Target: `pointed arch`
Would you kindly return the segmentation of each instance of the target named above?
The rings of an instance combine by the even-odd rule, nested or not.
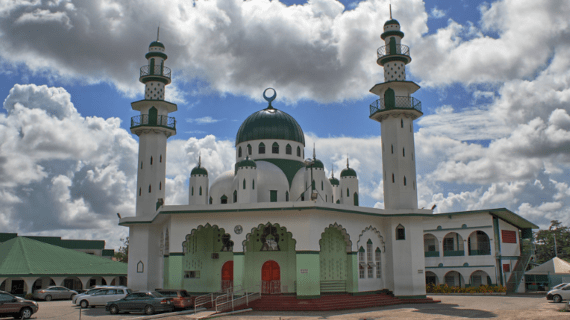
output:
[[[155,125],[157,124],[158,114],[157,110],[154,106],[149,109],[148,120],[148,124],[151,125]]]
[[[292,153],[292,148],[290,144],[287,144],[286,147],[286,153],[287,155],[291,155]]]
[[[301,157],[301,150],[299,146],[297,148],[297,156],[300,157]]]
[[[202,196],[203,191],[202,190],[202,186],[200,186],[199,191],[199,195]]]
[[[261,154],[265,154],[265,144],[262,142],[261,142],[258,147],[258,153]]]
[[[277,251],[284,251],[295,252],[296,241],[293,237],[291,232],[286,230],[287,228],[276,223],[267,222],[266,224],[260,224],[256,227],[253,227],[250,232],[246,235],[245,239],[242,243],[243,248],[243,252]]]
[[[393,89],[389,88],[385,91],[384,96],[385,109],[395,108],[395,93]]]
[[[242,156],[242,150],[241,145],[238,149],[238,158],[241,158]]]
[[[272,145],[272,153],[275,154],[279,154],[279,144],[276,142],[275,141]]]
[[[353,194],[353,198],[354,206],[359,206],[359,197],[357,193],[356,192]]]

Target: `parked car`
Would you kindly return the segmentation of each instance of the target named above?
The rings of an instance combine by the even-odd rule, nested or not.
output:
[[[123,298],[132,292],[132,290],[125,287],[118,287],[114,288],[102,288],[96,291],[89,295],[85,295],[80,298],[76,299],[76,304],[83,308],[99,306],[105,306],[109,301],[113,301],[118,300]]]
[[[74,296],[72,300],[72,304],[77,304],[77,299],[85,295],[90,295],[104,288],[126,288],[123,286],[116,286],[100,285],[96,285],[98,286],[94,286],[90,289],[86,290],[85,289],[83,293],[79,293],[75,296]]]
[[[29,319],[32,315],[38,311],[39,307],[37,302],[21,298],[4,291],[0,291],[0,317],[13,317],[16,319],[20,318],[23,319]]]
[[[32,295],[32,299],[37,300],[41,300],[50,301],[54,299],[72,299],[77,293],[76,291],[60,286],[50,286],[50,287],[43,289],[36,290]]]
[[[570,298],[570,284],[566,284],[568,285],[555,289],[549,291],[546,296],[547,300],[551,300],[556,303],[562,302],[564,300],[569,300]]]
[[[561,283],[551,288],[549,291],[553,290],[558,289],[565,286],[569,284],[570,283]]]
[[[121,312],[143,312],[148,315],[153,314],[156,312],[171,311],[175,310],[171,298],[166,297],[155,291],[147,291],[145,292],[137,292],[129,294],[125,298],[115,301],[111,301],[107,303],[105,309],[112,314],[117,314]]]
[[[184,309],[188,308],[193,306],[193,300],[186,290],[179,290],[161,289],[155,290],[164,296],[172,299],[172,302],[175,308]]]

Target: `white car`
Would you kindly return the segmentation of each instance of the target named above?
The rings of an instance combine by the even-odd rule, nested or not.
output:
[[[80,294],[75,295],[72,299],[72,304],[76,305],[77,303],[77,299],[83,297],[81,296],[90,295],[102,289],[103,288],[113,288],[109,286],[96,286]]]
[[[81,297],[76,300],[76,304],[83,308],[99,306],[105,306],[109,301],[113,301],[121,299],[132,292],[132,290],[125,287],[118,287],[116,288],[103,288],[91,294]]]
[[[553,302],[558,303],[563,301],[564,300],[570,300],[570,285],[565,285],[567,286],[560,287],[556,289],[550,290],[547,294],[547,300],[553,300]]]

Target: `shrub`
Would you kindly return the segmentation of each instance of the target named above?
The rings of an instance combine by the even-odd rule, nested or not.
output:
[[[478,287],[473,287],[463,288],[455,286],[449,286],[446,284],[442,284],[438,285],[428,284],[426,287],[426,292],[429,293],[499,293],[506,292],[506,287],[500,285],[498,286],[486,285],[482,285]]]

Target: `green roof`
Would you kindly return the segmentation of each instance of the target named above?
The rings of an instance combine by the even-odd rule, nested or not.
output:
[[[323,165],[322,161],[318,160],[319,159],[314,159],[313,168],[319,168],[324,169],[324,165]]]
[[[272,107],[268,107],[249,116],[242,124],[237,132],[236,141],[236,145],[242,142],[254,140],[267,139],[276,139],[294,141],[301,143],[305,145],[304,133],[295,119],[288,114]]]
[[[350,168],[346,168],[342,170],[340,175],[342,179],[342,177],[345,177],[352,176],[357,177],[356,171],[354,169]]]
[[[127,264],[69,249],[64,248],[28,238],[29,237],[17,237],[0,244],[0,276],[14,277],[19,276],[62,276],[71,275],[75,276],[88,275],[127,275]]]
[[[384,26],[392,24],[400,25],[398,21],[394,19],[393,19],[386,21],[384,25]]]
[[[149,46],[149,48],[152,47],[160,47],[165,48],[163,44],[161,42],[157,41],[153,41]]]
[[[243,160],[238,162],[237,166],[238,168],[245,167],[252,167],[256,168],[257,166],[255,162],[256,161],[250,160],[247,156],[247,158]]]
[[[336,186],[334,185],[338,186],[339,184],[339,180],[337,178],[333,177],[329,179],[329,180],[331,184],[331,185]]]
[[[191,175],[204,175],[208,176],[208,173],[206,169],[200,166],[193,168],[191,172]]]
[[[43,236],[25,236],[25,237],[46,243],[69,249],[91,249],[100,250],[104,249],[105,245],[105,240],[72,240],[61,239],[61,237]],[[0,233],[0,243],[7,241],[18,236],[17,233]]]

